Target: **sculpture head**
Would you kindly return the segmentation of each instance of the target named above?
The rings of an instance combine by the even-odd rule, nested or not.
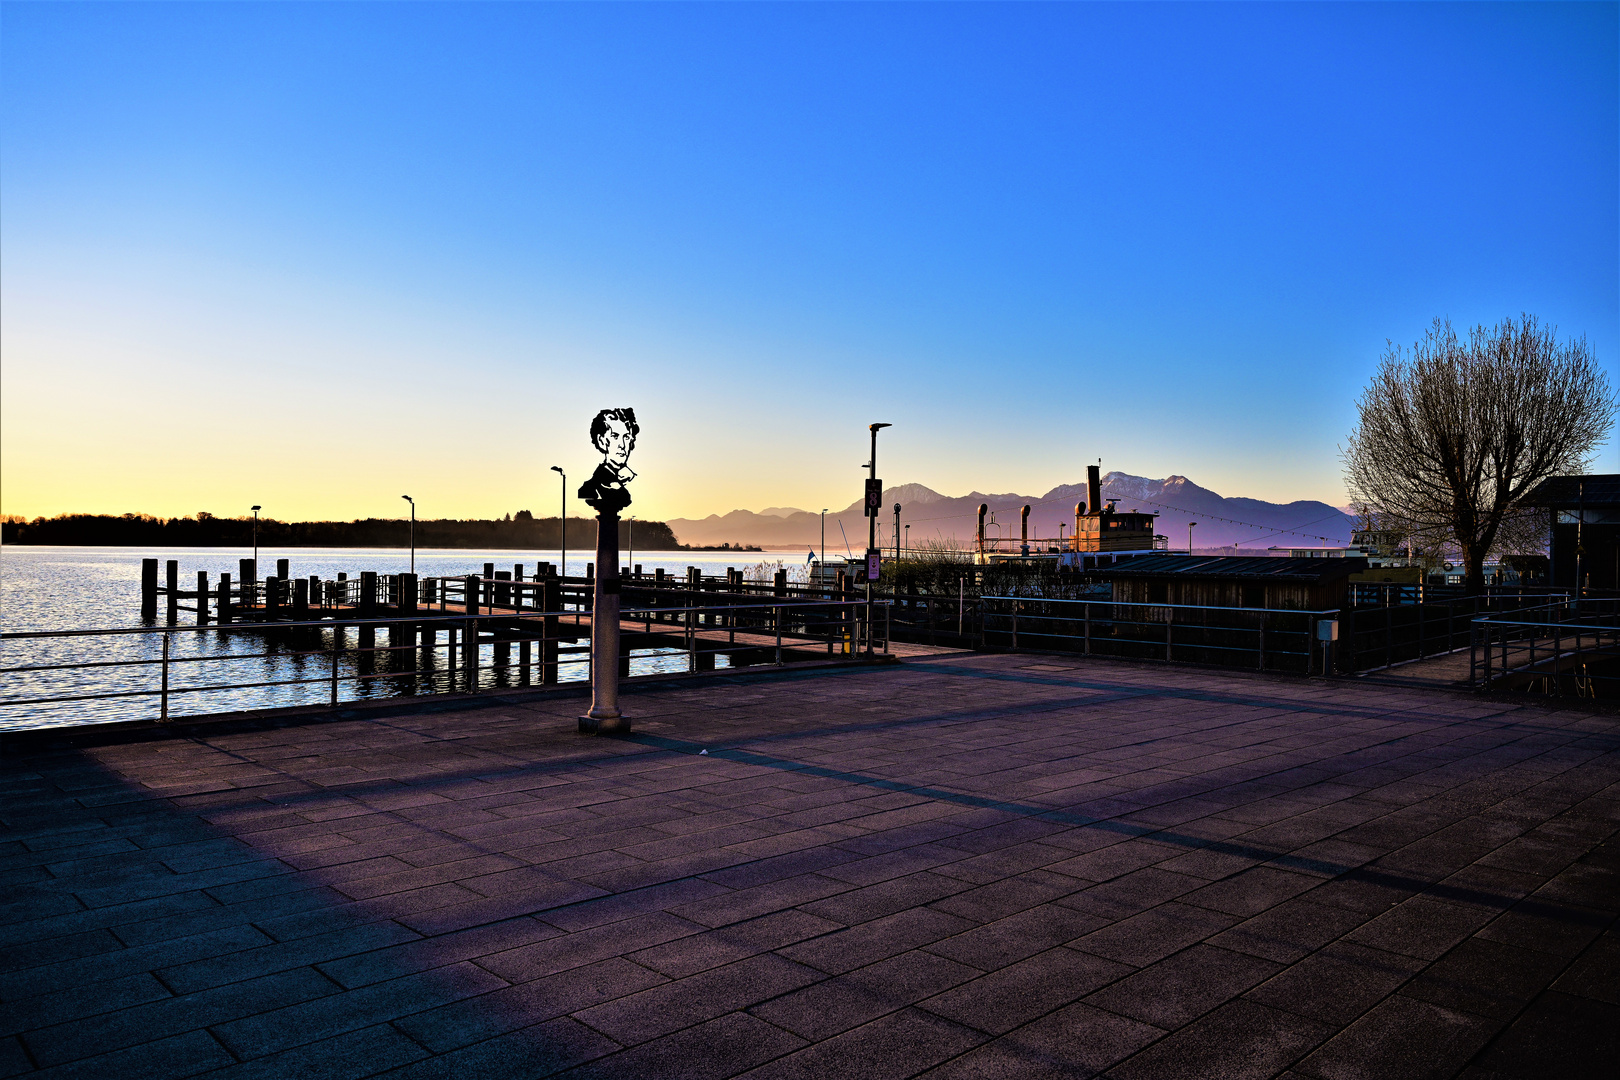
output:
[[[603,409],[593,420],[591,427],[591,437],[593,444],[604,456],[605,462],[616,467],[625,467],[640,430],[632,408]]]

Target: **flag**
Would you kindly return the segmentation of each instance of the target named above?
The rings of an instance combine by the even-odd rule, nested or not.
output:
[[[816,561],[816,553],[812,549],[807,556],[807,564],[812,563]]]

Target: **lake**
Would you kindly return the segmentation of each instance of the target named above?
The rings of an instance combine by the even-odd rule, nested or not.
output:
[[[252,557],[251,548],[52,547],[7,545],[0,548],[0,628],[6,632],[104,629],[161,624],[141,621],[139,586],[142,558],[179,561],[181,589],[194,589],[196,571],[237,575],[239,559]],[[47,704],[7,704],[23,699],[120,693],[137,694],[159,686],[160,666],[120,667],[85,666],[68,670],[20,671],[16,669],[53,664],[95,665],[160,659],[162,634],[0,641],[0,730],[58,726],[158,716],[158,698],[141,696]],[[327,702],[330,661],[305,640],[296,647],[274,635],[225,629],[171,634],[171,716]],[[260,575],[273,571],[276,558],[289,558],[292,577],[402,573],[411,566],[408,549],[259,549]],[[797,552],[635,551],[634,560],[648,574],[659,568],[678,576],[694,565],[707,575],[761,563],[795,565],[805,557]],[[507,571],[520,562],[531,577],[538,561],[558,562],[558,552],[418,549],[415,559],[419,576],[445,577],[479,573],[488,561]],[[346,655],[340,693],[345,700],[391,696],[408,690],[397,677],[359,681],[358,658]],[[686,653],[674,650],[637,650],[631,657],[632,675],[686,670]],[[310,679],[305,685],[208,690],[211,685],[279,682],[292,679]],[[585,680],[587,666],[582,660],[559,665],[561,681]],[[579,576],[594,552],[570,550],[568,572]],[[498,685],[499,673],[481,672],[482,686]],[[448,676],[442,672],[427,679],[444,688]],[[331,647],[332,631],[320,631],[323,648]],[[353,628],[344,635],[348,648],[355,645]],[[182,625],[194,618],[182,611]]]

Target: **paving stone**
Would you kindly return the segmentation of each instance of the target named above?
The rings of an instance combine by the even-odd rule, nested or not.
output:
[[[628,1047],[728,1013],[743,1010],[825,978],[823,973],[772,954],[765,954],[664,984],[573,1014],[581,1021]]]
[[[1341,1027],[1360,1017],[1422,970],[1425,962],[1405,955],[1380,950],[1340,940],[1292,965],[1247,993],[1246,997],[1257,1002]]]
[[[1564,958],[1537,951],[1521,949],[1477,936],[1466,940],[1407,984],[1401,991],[1405,995],[1462,1012],[1468,1012],[1502,1021],[1512,1020],[1536,994],[1556,979],[1566,966]]]
[[[1255,957],[1199,943],[1123,978],[1086,998],[1088,1003],[1171,1031],[1246,991],[1280,970],[1280,965]]]
[[[878,1080],[908,1077],[967,1050],[986,1039],[985,1035],[916,1009],[905,1009],[779,1058],[765,1065],[741,1075],[751,1080],[818,1080],[830,1076],[856,1076]]]
[[[1088,993],[1131,973],[1131,967],[1060,946],[1012,964],[920,1003],[924,1009],[993,1035],[1000,1035],[1049,1012],[1080,999]]]
[[[600,1034],[566,1017],[561,1017],[428,1058],[388,1073],[390,1080],[463,1080],[470,1077],[536,1077],[549,1076],[583,1063],[602,1058],[620,1049],[618,1045]]]
[[[1329,1080],[1374,1077],[1384,1080],[1424,1080],[1456,1074],[1485,1044],[1499,1027],[1494,1021],[1395,994],[1347,1027],[1294,1067],[1302,1075]]]
[[[1106,1075],[1121,1080],[1203,1080],[1219,1076],[1223,1080],[1259,1080],[1279,1076],[1283,1069],[1330,1035],[1332,1027],[1286,1012],[1267,1008],[1252,1001],[1240,1000],[1231,1002],[1151,1046],[1111,1070]]]
[[[1583,1077],[1612,1076],[1620,1059],[1620,1005],[1548,991],[1542,993],[1474,1062],[1484,1074],[1518,1078]]]
[[[1613,1005],[1620,1005],[1620,938],[1610,933],[1593,942],[1582,954],[1552,985],[1551,989],[1574,996],[1591,998]]]
[[[780,954],[792,960],[835,975],[960,934],[973,926],[970,921],[925,907],[913,908],[847,928],[839,929],[811,940],[779,949]],[[948,949],[941,955],[951,955]]]
[[[752,1014],[814,1042],[893,1012],[978,977],[981,971],[916,949],[799,989],[752,1008]]]
[[[1081,936],[1070,943],[1075,948],[1137,967],[1144,967],[1187,946],[1211,937],[1239,921],[1235,916],[1172,902]]]
[[[1001,1080],[1014,1077],[1030,1080],[1095,1076],[1162,1036],[1162,1030],[1077,1002],[1037,1019],[922,1074],[924,1080]]]

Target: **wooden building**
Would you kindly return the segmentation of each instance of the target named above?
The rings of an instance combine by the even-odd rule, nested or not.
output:
[[[1366,570],[1367,559],[1354,557],[1340,558],[1211,557],[1167,554],[1138,556],[1114,566],[1096,570],[1096,576],[1110,582],[1112,600],[1123,603],[1192,605],[1211,607],[1322,611],[1342,608],[1347,604],[1349,578]]]
[[[1620,589],[1620,474],[1590,474],[1586,475],[1552,477],[1538,485],[1524,499],[1525,504],[1546,508],[1550,542],[1550,585],[1586,589]]]

